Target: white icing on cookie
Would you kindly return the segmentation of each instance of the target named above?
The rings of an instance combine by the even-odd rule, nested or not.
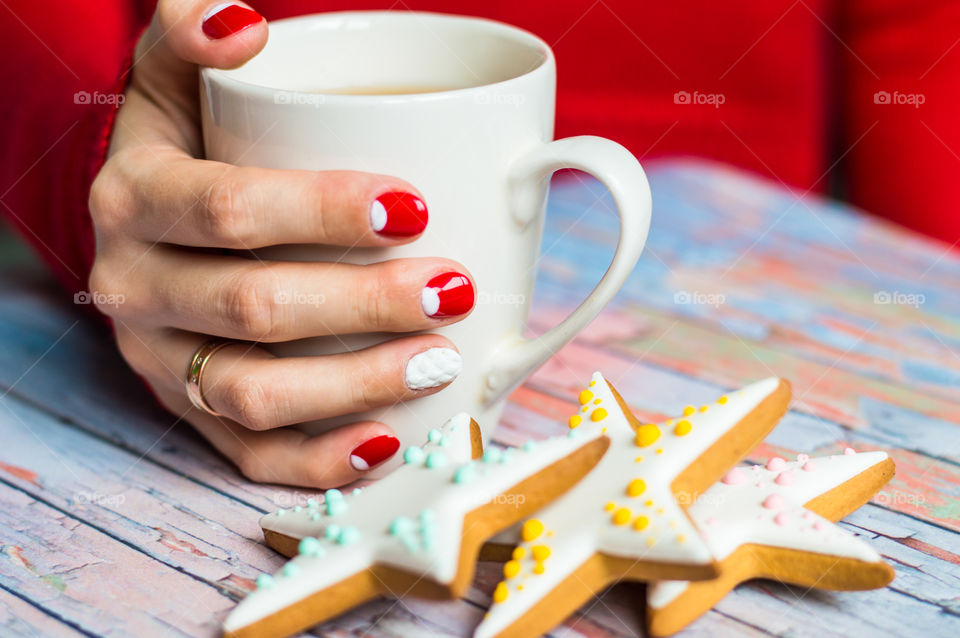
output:
[[[327,490],[324,503],[296,511],[285,510],[263,517],[262,528],[301,538],[300,553],[274,576],[261,576],[256,590],[250,593],[225,620],[224,631],[234,631],[274,614],[377,563],[387,564],[441,583],[450,583],[457,574],[464,516],[524,480],[602,436],[599,431],[578,436],[560,437],[503,451],[488,448],[482,460],[471,460],[470,418],[459,414],[438,430],[431,431],[427,445],[404,450],[404,464],[388,476],[356,493],[342,494],[336,490]]]
[[[526,523],[494,538],[493,542],[519,545],[512,560],[504,566],[505,579],[494,591],[494,604],[474,635],[483,638],[499,634],[525,614],[594,554],[631,558],[641,562],[702,565],[714,562],[711,554],[670,489],[672,481],[780,386],[780,379],[771,378],[749,386],[709,406],[685,408],[684,415],[658,425],[645,424],[635,433],[602,374],[594,373],[590,386],[579,395],[581,410],[570,419],[570,427],[591,432],[603,429],[611,440],[610,448],[591,472],[574,487]]]
[[[849,558],[869,562],[881,561],[881,557],[873,548],[852,534],[803,507],[808,502],[888,459],[885,452],[867,452],[852,455],[848,454],[809,459],[804,454],[795,462],[786,462],[778,458],[771,459],[766,465],[735,469],[701,495],[688,511],[717,560],[727,558],[739,547],[746,544],[757,544]],[[648,605],[655,609],[665,607],[687,589],[687,581],[663,581],[648,586]]]

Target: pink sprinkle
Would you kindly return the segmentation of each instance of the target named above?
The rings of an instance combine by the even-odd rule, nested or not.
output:
[[[763,487],[763,483],[761,482],[757,482],[754,487],[761,488]]]
[[[709,518],[705,521],[706,525],[711,526],[715,526],[718,522],[716,518],[710,517],[712,518]]]
[[[808,461],[803,464],[802,469],[807,472],[812,472],[818,469],[816,464],[812,461]]]
[[[818,531],[823,529],[824,525],[823,526],[823,522],[818,520],[814,523],[813,528]]]
[[[764,500],[762,504],[764,508],[769,509],[782,509],[784,506],[784,499],[778,494],[771,494]]]
[[[781,512],[776,514],[774,518],[774,522],[778,525],[782,526],[786,526],[789,522],[789,517],[785,512]]]
[[[848,447],[844,449],[844,455],[852,455],[856,454],[856,451],[852,448]]]
[[[784,471],[786,472],[782,472],[776,477],[774,482],[778,485],[783,486],[789,486],[793,484],[795,480],[793,473],[788,471]]]
[[[800,453],[802,454],[798,454],[797,459],[798,463],[802,464],[806,462],[809,458],[808,454],[804,454]]]
[[[738,485],[743,483],[748,479],[742,469],[734,467],[725,474],[722,479],[722,483],[729,485]]]
[[[812,518],[813,516],[812,512],[808,510],[804,510],[803,515],[802,513],[802,518],[808,520]]]
[[[776,471],[778,472],[784,469],[786,463],[784,459],[780,457],[772,457],[766,465],[766,469],[770,471]]]

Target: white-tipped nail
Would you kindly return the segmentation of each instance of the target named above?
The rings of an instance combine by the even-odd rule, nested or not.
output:
[[[374,231],[379,232],[385,228],[387,223],[387,213],[383,204],[378,200],[374,200],[370,209],[370,222]]]
[[[440,304],[439,293],[440,289],[433,287],[425,287],[421,293],[421,302],[422,308],[425,314],[432,317],[439,311]]]
[[[408,388],[415,390],[421,390],[440,386],[450,382],[458,376],[462,369],[462,358],[458,352],[450,348],[431,348],[412,357],[407,363],[405,371],[405,382]]]

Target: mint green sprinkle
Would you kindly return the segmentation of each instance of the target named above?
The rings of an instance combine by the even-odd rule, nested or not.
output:
[[[523,450],[527,452],[531,452],[535,450],[538,444],[533,440],[527,440],[523,446]]]
[[[292,562],[288,562],[282,569],[282,574],[286,577],[294,577],[300,573],[300,567],[296,564]]]
[[[482,459],[484,463],[495,463],[500,461],[502,454],[501,450],[497,448],[492,447],[484,451]]]
[[[275,584],[274,578],[268,574],[260,574],[256,580],[256,587],[259,589],[268,589],[272,588]]]
[[[329,524],[325,529],[325,537],[332,540],[337,538],[340,533],[340,526],[335,524]]]
[[[455,484],[464,484],[469,483],[475,479],[477,473],[475,465],[472,461],[463,465],[456,470],[453,479]]]
[[[298,552],[299,554],[311,557],[318,557],[323,555],[324,551],[322,546],[319,540],[313,537],[305,537],[300,542],[298,546]]]
[[[424,460],[425,454],[421,447],[411,446],[404,451],[403,459],[406,464],[418,464]]]
[[[351,526],[347,526],[341,529],[336,541],[340,545],[349,545],[357,542],[360,538],[360,531],[356,528]]]
[[[433,450],[426,456],[426,467],[430,469],[436,469],[444,467],[447,463],[447,457],[441,450]]]
[[[443,435],[439,429],[431,429],[428,433],[428,441],[431,443],[439,443]]]

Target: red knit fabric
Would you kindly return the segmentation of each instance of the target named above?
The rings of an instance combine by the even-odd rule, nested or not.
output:
[[[559,71],[557,135],[596,134],[618,140],[642,158],[690,154],[730,162],[802,190],[824,190],[830,169],[840,170],[851,201],[869,210],[952,243],[960,239],[960,217],[953,210],[960,191],[960,130],[952,114],[960,98],[960,5],[949,0],[743,0],[721,3],[710,0],[607,0],[563,3],[504,0],[383,2],[287,0],[249,2],[269,19],[327,10],[382,8],[454,11],[505,20],[538,33],[556,49]],[[23,0],[9,4],[10,15],[0,22],[0,48],[7,62],[0,67],[3,95],[0,99],[0,212],[30,241],[69,290],[84,290],[95,246],[86,202],[91,181],[103,162],[116,107],[96,96],[113,95],[126,80],[127,62],[137,37],[148,21],[154,4],[148,0],[64,1],[51,5]],[[894,102],[914,96],[913,103],[878,103],[873,95],[886,91]]]

